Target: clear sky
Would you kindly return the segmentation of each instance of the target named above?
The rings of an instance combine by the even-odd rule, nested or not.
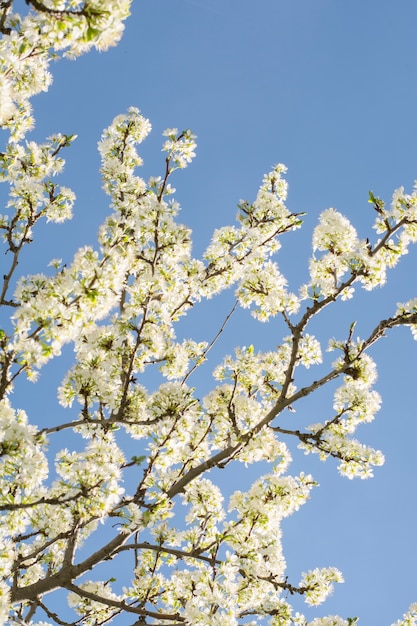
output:
[[[144,0],[135,0],[122,43],[104,54],[92,53],[73,62],[63,60],[53,66],[54,82],[49,92],[34,98],[37,141],[54,132],[77,133],[79,138],[66,154],[67,168],[61,180],[73,188],[78,198],[73,222],[65,225],[49,225],[38,234],[36,255],[23,270],[40,271],[51,258],[61,257],[67,262],[79,245],[94,243],[97,229],[109,208],[100,186],[97,140],[115,115],[135,105],[151,120],[154,131],[141,150],[145,160],[143,177],[162,174],[161,131],[167,127],[190,128],[198,135],[197,158],[187,171],[177,173],[173,182],[183,209],[182,220],[193,229],[196,255],[204,249],[214,228],[233,222],[239,199],[253,200],[263,174],[279,161],[288,165],[289,194],[288,207],[294,212],[307,211],[304,228],[283,238],[278,263],[295,291],[306,279],[312,229],[321,211],[333,205],[353,222],[362,237],[373,236],[370,227],[374,217],[367,201],[369,190],[389,201],[393,189],[402,185],[411,190],[416,175],[417,155],[417,4],[412,0]],[[370,481],[352,481],[339,477],[334,462],[324,464],[294,451],[294,471],[312,472],[322,486],[314,491],[310,502],[284,524],[284,543],[290,581],[297,585],[303,571],[313,567],[333,565],[341,569],[347,582],[338,586],[328,602],[314,610],[298,605],[309,618],[330,614],[360,617],[360,626],[389,626],[417,599],[416,546],[417,480],[416,364],[417,346],[408,330],[401,328],[379,343],[371,353],[379,365],[378,389],[384,404],[374,423],[359,430],[358,439],[384,451],[387,462]],[[396,303],[417,296],[417,253],[413,250],[389,276],[388,286],[371,294],[360,292],[357,299],[324,314],[314,330],[326,341],[330,336],[346,337],[350,322],[356,319],[359,336],[395,311]],[[239,314],[224,334],[224,347],[217,346],[211,365],[236,346],[252,344],[259,350],[279,344],[285,331],[278,321],[259,326],[246,313]],[[199,340],[210,339],[234,300],[230,294],[208,308],[204,318],[193,317],[182,329]],[[330,393],[306,400],[291,419],[308,423],[324,420],[332,414]],[[43,397],[42,410],[55,411],[56,399]],[[37,394],[53,370],[46,367]]]

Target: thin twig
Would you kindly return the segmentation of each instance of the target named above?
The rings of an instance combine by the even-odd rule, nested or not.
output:
[[[207,347],[203,352],[199,360],[193,366],[185,376],[182,381],[184,385],[186,381],[205,359],[208,353],[213,347],[223,332],[226,326],[230,320],[236,309],[238,305],[238,301],[236,300],[232,308],[224,320],[219,330],[213,339]]]

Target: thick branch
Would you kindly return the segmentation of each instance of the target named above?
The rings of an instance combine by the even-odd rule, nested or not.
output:
[[[125,544],[116,551],[120,552],[133,549],[138,550],[151,550],[160,553],[170,554],[176,556],[180,559],[192,558],[206,562],[211,565],[216,564],[222,564],[220,560],[202,555],[200,551],[194,550],[190,552],[183,551],[179,549],[170,548],[162,545],[153,545],[146,542],[142,543]]]
[[[96,602],[99,602],[107,606],[117,608],[127,612],[154,618],[166,620],[169,622],[176,621],[185,622],[185,618],[183,618],[178,614],[166,614],[139,608],[130,605],[123,601],[119,601],[90,592],[71,583],[64,586],[70,591],[72,591],[78,595],[92,600]]]
[[[85,6],[81,10],[61,9],[55,9],[47,6],[38,0],[26,0],[26,3],[34,8],[41,13],[45,13],[59,17],[67,15],[79,16],[86,15]]]
[[[91,569],[100,562],[110,559],[114,556],[116,550],[127,540],[129,535],[119,533],[113,539],[82,562],[76,565],[67,564],[56,573],[47,578],[40,580],[25,587],[18,587],[12,590],[11,594],[12,602],[19,602],[27,600],[34,600],[44,594],[63,587],[68,589],[72,581]]]

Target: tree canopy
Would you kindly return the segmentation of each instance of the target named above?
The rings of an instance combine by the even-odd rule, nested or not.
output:
[[[377,372],[368,349],[395,327],[408,326],[417,338],[417,298],[398,304],[387,319],[378,319],[366,337],[358,337],[353,321],[340,338],[328,337],[325,345],[311,331],[312,322],[327,308],[355,296],[355,289],[372,290],[385,284],[389,272],[417,240],[417,192],[396,189],[389,205],[370,191],[369,198],[376,234],[362,239],[346,217],[332,208],[323,211],[313,232],[308,282],[292,292],[275,259],[286,234],[302,227],[303,215],[287,208],[286,167],[280,163],[265,175],[252,201],[240,201],[235,225],[218,228],[201,259],[193,257],[191,231],[178,220],[180,208],[171,182],[173,173],[186,168],[195,156],[196,138],[191,130],[166,129],[163,141],[164,169],[146,181],[137,174],[142,161],[137,148],[151,131],[151,124],[135,106],[116,117],[104,131],[99,144],[103,188],[109,197],[111,212],[99,229],[97,245],[81,247],[69,263],[54,258],[44,273],[18,275],[20,255],[36,246],[36,226],[39,221],[62,222],[71,218],[75,194],[56,180],[65,165],[63,155],[76,135],[57,134],[38,144],[29,137],[34,124],[30,98],[50,87],[50,62],[61,56],[74,58],[94,48],[104,50],[120,41],[131,0],[27,0],[27,11],[14,13],[13,0],[0,2],[0,124],[5,138],[0,154],[0,178],[8,192],[0,222],[3,244],[0,347],[0,622],[44,626],[48,624],[98,624],[236,626],[266,624],[273,626],[352,626],[358,618],[330,616],[309,621],[292,607],[292,598],[301,594],[308,605],[320,605],[343,576],[336,567],[314,568],[295,581],[288,579],[281,540],[281,522],[306,502],[317,483],[309,472],[291,475],[289,441],[324,461],[334,458],[343,477],[367,479],[384,460],[382,452],[358,441],[356,427],[373,420],[382,400],[374,388]],[[279,316],[286,331],[267,351],[259,351],[249,339],[215,367],[210,391],[202,394],[192,380],[238,308],[247,309],[261,323]],[[14,399],[13,390],[19,376],[36,383],[43,365],[60,357],[66,343],[74,347],[74,361],[58,389],[59,403],[67,409],[68,421],[37,426]],[[228,289],[235,293],[235,304],[215,336],[203,341],[177,338],[176,325],[189,312]],[[294,417],[291,427],[283,426],[278,417],[326,385],[334,385],[333,413],[306,427]],[[258,476],[247,490],[240,485],[225,499],[216,469],[260,464]],[[417,604],[413,604],[397,626],[417,625]],[[54,436],[67,431],[69,447],[56,450]]]

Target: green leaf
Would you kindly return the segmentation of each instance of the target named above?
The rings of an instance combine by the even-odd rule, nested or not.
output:
[[[89,26],[84,37],[84,40],[88,42],[92,41],[93,40],[98,37],[101,31],[98,29],[97,29],[90,27]]]
[[[369,194],[369,198],[368,203],[374,204],[376,203],[376,199],[372,191],[369,191],[368,194]],[[350,619],[349,617],[348,619]]]
[[[65,147],[68,147],[73,141],[73,140],[77,138],[77,136],[76,134],[66,135],[65,133],[64,138],[64,142]]]
[[[132,456],[131,459],[136,465],[140,465],[146,460],[146,456]]]
[[[377,197],[376,198],[371,190],[367,193],[369,194],[369,198],[368,203],[369,203],[373,204],[376,211],[380,213],[384,210],[385,202],[381,199]]]

